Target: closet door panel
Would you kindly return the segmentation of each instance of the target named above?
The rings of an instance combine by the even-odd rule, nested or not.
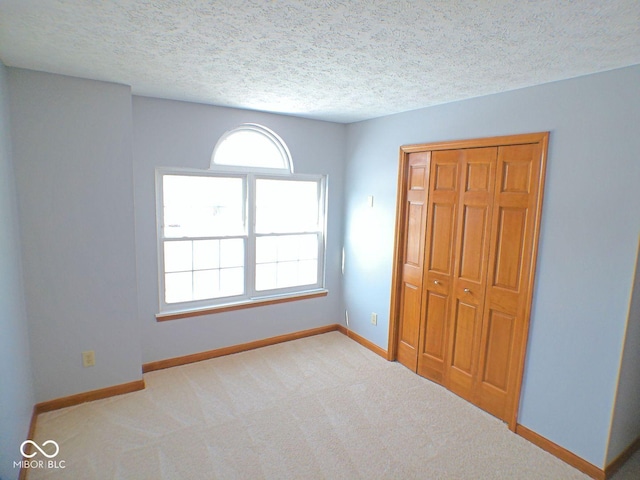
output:
[[[457,305],[453,334],[452,367],[457,370],[470,377],[472,373],[472,365],[474,337],[474,333],[478,316],[477,306],[459,301]]]
[[[521,276],[523,265],[523,252],[528,210],[526,206],[515,206],[509,207],[500,207],[498,214],[495,262],[493,277],[495,286],[508,291],[518,293],[520,289]]]
[[[486,358],[482,375],[482,381],[503,392],[507,391],[508,384],[507,382],[509,371],[509,359],[511,355],[513,340],[515,318],[514,317],[492,309],[489,314],[487,329],[486,350]]]
[[[451,275],[452,255],[452,245],[455,222],[455,199],[450,195],[442,195],[441,198],[436,198],[430,206],[430,230],[428,235],[430,248],[428,264],[428,271],[433,274],[440,274],[448,277]]]
[[[419,287],[404,281],[401,296],[401,308],[400,315],[402,319],[399,333],[400,347],[398,351],[398,361],[414,371],[416,370],[417,358],[415,353],[418,340],[420,319],[421,291]]]
[[[464,205],[463,210],[461,249],[459,263],[460,261],[459,278],[472,282],[478,285],[483,282],[484,264],[483,253],[485,245],[485,235],[488,225],[488,218],[490,213],[487,207],[482,205]]]
[[[447,374],[447,388],[466,399],[471,399],[474,373],[474,340],[476,332],[478,328],[477,324],[481,317],[479,313],[476,305],[458,301],[454,310]]]
[[[490,268],[488,273],[486,301],[481,338],[480,375],[478,389],[479,406],[507,422],[512,420],[508,417],[514,414],[518,378],[521,374],[528,319],[531,273],[534,266],[532,257],[540,183],[541,155],[540,144],[526,144],[499,147],[498,155],[496,188],[489,257]]]
[[[403,250],[402,263],[402,275],[400,289],[400,303],[397,357],[400,363],[415,371],[417,367],[417,357],[422,308],[422,289],[427,205],[429,165],[430,152],[412,153],[408,159],[407,180],[407,186],[404,223],[405,227],[402,245]]]
[[[444,328],[448,310],[448,296],[431,290],[427,292],[427,312],[424,347],[423,353],[439,361],[444,361],[444,336],[445,330]]]
[[[459,195],[458,216],[454,256],[453,297],[456,307],[453,312],[452,324],[450,338],[448,368],[445,374],[446,384],[450,389],[464,398],[473,401],[475,380],[477,373],[479,351],[487,273],[489,240],[495,180],[497,148],[479,148],[473,149],[458,150],[461,168],[461,184],[463,188]]]
[[[506,422],[515,430],[522,378],[532,296],[548,133],[531,134],[406,146],[401,148],[402,174],[400,181],[392,298],[393,321],[389,348],[396,359],[421,375],[433,380]]]
[[[450,305],[451,280],[453,273],[453,260],[459,181],[459,156],[455,151],[437,151],[432,153],[431,163],[426,238],[425,266],[423,288],[423,322],[421,330],[417,373],[439,383],[443,382],[443,377]]]

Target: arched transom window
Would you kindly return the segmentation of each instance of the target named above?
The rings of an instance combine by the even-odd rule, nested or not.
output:
[[[225,133],[218,141],[213,151],[210,168],[214,169],[219,166],[258,168],[266,168],[285,172],[293,173],[293,166],[289,150],[283,140],[273,131],[263,126],[255,124],[244,124]]]
[[[157,170],[160,316],[184,315],[193,312],[211,311],[236,305],[254,306],[289,298],[324,295],[325,219],[326,175],[293,174],[293,165],[290,152],[283,140],[268,128],[254,124],[243,124],[223,134],[214,146],[208,171],[161,168]]]

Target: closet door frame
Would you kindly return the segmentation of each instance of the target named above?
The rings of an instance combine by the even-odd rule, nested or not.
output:
[[[389,326],[387,359],[394,362],[397,358],[398,330],[400,322],[399,316],[401,311],[400,296],[402,285],[402,261],[404,257],[403,234],[406,204],[406,191],[408,178],[408,160],[411,153],[474,148],[539,143],[541,152],[539,178],[539,187],[535,209],[535,218],[532,242],[531,263],[526,294],[526,304],[523,329],[524,333],[521,338],[520,351],[516,366],[516,382],[511,411],[508,415],[508,425],[512,432],[516,429],[528,339],[532,299],[534,290],[540,229],[549,136],[549,132],[534,133],[429,143],[400,146],[399,157],[399,168],[397,190],[396,216]]]

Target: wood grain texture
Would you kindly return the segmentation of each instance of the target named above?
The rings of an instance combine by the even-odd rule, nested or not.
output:
[[[520,403],[520,392],[521,392],[528,339],[530,318],[535,280],[540,231],[541,225],[541,216],[544,193],[544,181],[546,177],[546,169],[549,139],[549,132],[537,134],[540,151],[540,162],[536,180],[541,185],[535,199],[535,203],[532,207],[537,214],[533,224],[532,236],[534,240],[532,244],[530,253],[531,259],[530,267],[527,273],[526,278],[528,288],[524,295],[523,309],[522,314],[525,321],[519,343],[516,347],[518,350],[518,354],[515,373],[513,377],[513,388],[516,393],[511,400],[513,404],[509,407],[510,413],[507,421],[510,429],[515,432],[517,421],[517,415]]]
[[[145,381],[142,379],[136,381],[86,392],[39,403],[34,407],[37,414],[50,411],[64,408],[95,400],[101,399],[145,389]]]
[[[540,142],[543,137],[548,135],[547,131],[542,133],[534,133],[491,137],[468,140],[459,140],[418,144],[400,146],[401,152],[408,153],[420,152],[425,151],[450,150],[468,148],[491,147],[501,145],[511,145],[535,143]]]
[[[517,423],[515,430],[517,434],[568,464],[597,480],[605,480],[605,472],[601,469],[564,448],[560,446],[531,430]]]
[[[452,279],[450,328],[448,349],[445,367],[445,386],[455,393],[473,403],[478,404],[479,393],[477,383],[481,346],[480,339],[482,328],[490,243],[490,226],[493,210],[493,202],[497,153],[497,148],[482,147],[441,152],[456,155],[460,168],[460,186],[456,203],[458,211],[456,233],[451,239],[454,269]]]
[[[399,291],[400,303],[397,354],[397,360],[411,370],[416,372],[418,355],[420,327],[422,315],[422,288],[425,252],[425,223],[427,219],[427,202],[430,162],[430,152],[421,152],[409,154],[406,160],[407,170],[405,181],[403,220],[404,227],[401,231],[402,266]]]
[[[515,430],[522,382],[535,273],[549,132],[401,146],[396,227],[396,246],[389,331],[389,359],[396,359],[421,375],[443,384],[449,389],[508,423],[511,430]],[[420,233],[411,228],[407,206],[412,188],[428,185],[426,200],[427,219],[425,225],[424,246],[416,241],[407,242],[408,231],[417,239]],[[419,282],[412,282],[413,290],[408,291],[406,258],[419,258],[424,254],[422,289]],[[410,175],[411,159],[421,155],[431,155],[428,178],[424,181]],[[406,325],[413,331],[419,326],[419,351],[404,346],[415,343],[415,334],[406,335]],[[420,315],[414,319],[419,305]]]
[[[458,194],[459,190],[459,154],[455,152],[433,152],[430,171],[428,198],[428,218],[426,224],[425,242],[428,246],[425,251],[422,312],[421,310],[420,340],[416,373],[431,380],[442,384],[444,380],[444,366],[447,342],[454,257],[454,246],[452,241],[455,236]]]
[[[336,325],[338,331],[342,333],[351,339],[380,356],[386,360],[390,360],[388,352],[383,349],[377,345],[373,343],[361,336],[341,325]]]
[[[201,361],[241,352],[276,344],[338,330],[338,324],[333,324],[325,326],[291,333],[250,342],[197,353],[143,364],[142,369],[143,373]]]
[[[405,206],[404,197],[404,192],[407,185],[407,166],[408,153],[403,151],[401,147],[399,155],[397,186],[397,195],[394,236],[394,247],[393,252],[390,307],[388,342],[387,352],[390,360],[397,360],[398,336],[401,292],[402,284],[402,260],[404,256],[403,248],[404,238],[403,228]]]

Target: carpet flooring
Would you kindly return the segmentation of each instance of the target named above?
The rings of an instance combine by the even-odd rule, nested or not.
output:
[[[35,439],[39,444],[52,438],[61,446],[56,461],[64,461],[65,468],[29,469],[28,479],[130,479],[134,480],[276,479],[588,479],[582,473],[509,431],[504,423],[396,363],[386,361],[336,331],[224,357],[145,374],[146,390],[45,413],[38,417]]]

